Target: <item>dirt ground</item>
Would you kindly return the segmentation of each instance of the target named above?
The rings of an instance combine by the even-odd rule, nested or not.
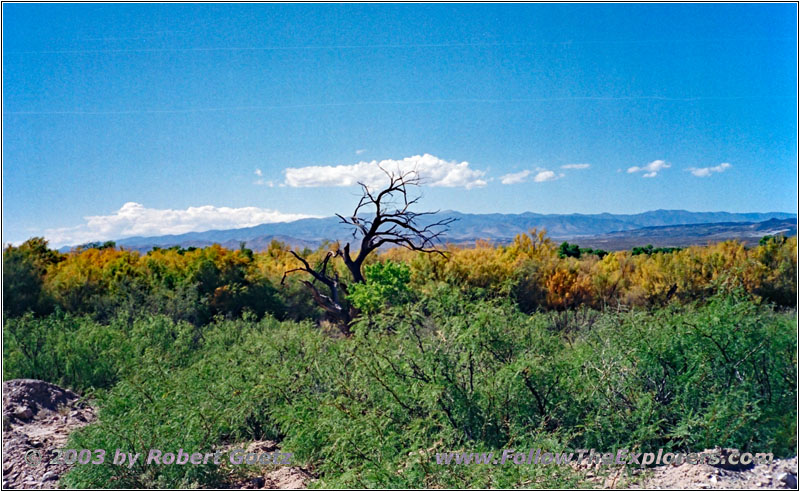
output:
[[[3,488],[21,488],[50,489],[57,488],[58,479],[71,467],[65,464],[50,464],[52,457],[50,450],[63,447],[70,432],[93,421],[96,417],[93,409],[82,401],[77,394],[46,382],[37,380],[20,379],[3,382],[3,465],[2,484]],[[34,455],[28,457],[34,464],[26,463],[26,455],[31,449],[41,454],[41,463],[37,463]]]
[[[647,468],[602,466],[598,465],[583,465],[574,467],[583,472],[587,482],[595,488],[604,489],[675,489],[679,490],[744,489],[750,490],[761,489],[797,489],[798,462],[796,457],[788,459],[775,459],[770,464],[752,465],[735,470],[724,468],[720,465],[696,464],[665,465]]]
[[[645,473],[645,477],[640,487],[650,489],[797,489],[797,480],[798,466],[797,457],[789,459],[778,459],[769,464],[756,465],[742,470],[727,470],[719,467],[703,464],[692,465],[687,463],[676,466],[663,466],[654,468]]]
[[[308,487],[309,483],[314,477],[310,472],[299,466],[275,465],[266,465],[260,467],[256,466],[234,467],[229,466],[224,469],[228,472],[228,482],[227,487],[238,489],[304,489]],[[228,451],[239,448],[244,449],[248,453],[254,453],[259,454],[279,451],[278,443],[274,441],[256,441],[248,444],[242,443],[225,446],[223,450]]]

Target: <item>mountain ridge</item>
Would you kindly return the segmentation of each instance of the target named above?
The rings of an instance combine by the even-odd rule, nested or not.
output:
[[[696,212],[660,209],[634,214],[543,214],[532,212],[516,214],[470,214],[452,210],[442,211],[422,217],[420,221],[423,225],[449,216],[457,219],[443,238],[444,242],[463,243],[483,239],[501,243],[510,242],[516,235],[534,228],[547,230],[548,236],[556,240],[588,241],[595,242],[603,236],[620,239],[626,235],[643,239],[648,232],[640,230],[651,228],[686,226],[668,233],[702,239],[701,229],[709,229],[710,224],[729,224],[728,233],[734,238],[747,234],[734,231],[737,225],[754,229],[751,225],[771,220],[796,221],[796,214],[783,212],[754,212],[744,213],[720,212]],[[295,246],[315,247],[324,241],[347,240],[351,238],[352,229],[344,225],[335,217],[299,219],[291,222],[271,223],[242,228],[213,230],[156,236],[133,236],[115,240],[118,246],[146,252],[154,247],[190,246],[201,247],[216,244],[238,247],[239,243],[246,242],[251,249],[265,249],[273,238]],[[665,231],[652,231],[666,240]],[[693,226],[698,230],[690,234],[689,229]]]

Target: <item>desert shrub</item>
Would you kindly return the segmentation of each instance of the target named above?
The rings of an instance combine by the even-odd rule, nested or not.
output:
[[[399,305],[409,300],[411,296],[411,292],[408,286],[410,279],[410,270],[407,265],[389,260],[383,262],[365,266],[364,271],[365,282],[351,285],[348,298],[354,307],[367,314],[374,313],[385,307]]]
[[[183,330],[168,319],[162,318],[147,332],[153,336],[151,347],[138,346],[138,367],[99,400],[100,407],[99,422],[71,435],[71,444],[77,447],[147,453],[152,448],[173,452],[180,448],[192,452],[213,452],[224,444],[281,436],[270,416],[277,406],[296,396],[288,383],[302,374],[302,364],[309,362],[304,350],[315,356],[322,351],[316,346],[330,341],[309,325],[298,325],[266,318],[260,322],[218,320],[202,329],[202,338],[195,342],[193,349],[169,358],[163,356],[176,347],[189,347]],[[68,487],[99,487],[112,483],[117,487],[195,487],[200,484],[216,486],[222,476],[219,467],[211,464],[195,466],[145,465],[141,458],[135,467],[126,469],[109,464],[78,466],[62,481]],[[145,330],[133,335],[144,340]]]
[[[498,247],[486,241],[477,241],[472,248],[452,248],[448,251],[449,256],[444,265],[443,277],[447,282],[465,289],[486,290],[490,296],[494,292],[501,291],[507,280],[511,278],[514,268],[513,259],[509,251],[502,247]]]
[[[546,284],[547,272],[547,268],[538,262],[530,260],[520,261],[515,271],[515,275],[510,283],[509,294],[520,310],[526,313],[530,313],[547,308],[547,298],[548,292]]]
[[[510,447],[527,449],[548,443],[548,449],[611,448],[693,450],[720,445],[785,454],[792,453],[794,424],[786,415],[795,415],[795,328],[790,316],[780,315],[736,297],[722,296],[705,306],[679,310],[669,308],[652,314],[639,312],[587,317],[591,322],[565,333],[552,328],[546,315],[524,316],[503,302],[452,302],[443,295],[381,316],[355,328],[355,340],[339,353],[338,375],[319,376],[325,383],[306,381],[308,385],[329,388],[329,392],[282,408],[289,413],[278,417],[286,435],[285,443],[319,470],[325,487],[515,486],[536,479],[523,470],[512,479],[494,468],[469,478],[450,468],[445,471],[429,466],[434,450],[496,450]],[[371,329],[382,320],[392,324],[392,331]],[[451,311],[442,316],[436,305]],[[703,326],[705,331],[699,334],[692,326]]]
[[[324,311],[314,302],[313,298],[309,293],[309,289],[296,279],[289,279],[283,284],[278,287],[277,293],[283,305],[283,319],[294,321],[310,320],[315,321],[321,321],[324,317]]]
[[[210,452],[228,444],[257,439],[275,439],[301,463],[313,469],[321,487],[391,487],[396,488],[570,486],[580,484],[566,467],[503,466],[443,467],[435,464],[436,452],[542,448],[557,451],[577,448],[694,451],[719,445],[786,456],[796,449],[796,324],[794,313],[776,310],[747,291],[750,278],[759,279],[756,267],[746,276],[732,268],[730,255],[750,258],[751,252],[727,246],[702,259],[692,249],[634,257],[622,252],[572,262],[559,294],[599,292],[613,300],[642,261],[657,267],[670,256],[704,276],[714,295],[701,301],[663,304],[655,295],[670,281],[652,275],[643,283],[649,309],[592,310],[585,307],[559,312],[523,313],[513,298],[487,294],[480,286],[431,280],[414,298],[379,308],[354,324],[351,338],[331,338],[310,322],[279,321],[243,311],[238,320],[221,314],[200,325],[166,316],[122,312],[107,322],[60,312],[40,318],[30,314],[7,320],[4,332],[4,377],[36,377],[93,393],[100,410],[100,421],[72,434],[70,447],[144,452],[148,450]],[[226,472],[215,466],[142,466],[127,469],[107,465],[77,466],[61,482],[67,487],[174,487],[221,486]],[[385,261],[368,267],[390,285],[407,285],[403,268]],[[508,249],[515,265],[536,261],[522,249]],[[603,283],[584,283],[597,271],[607,276]],[[546,279],[533,270],[531,278]]]
[[[147,316],[131,317],[126,312],[104,325],[87,316],[77,316],[59,311],[47,317],[37,318],[29,314],[23,317],[7,320],[4,331],[3,369],[5,379],[24,378],[41,379],[83,392],[88,390],[109,388],[122,378],[138,369],[143,360],[148,361],[170,362],[175,365],[184,365],[199,356],[204,329],[185,322],[175,322],[166,316]]]
[[[797,237],[786,238],[781,235],[764,241],[755,251],[755,257],[762,267],[759,272],[763,279],[754,289],[757,294],[769,301],[781,306],[796,306],[797,298]]]
[[[572,262],[560,266],[548,277],[545,284],[547,295],[546,293],[547,306],[557,310],[572,308],[582,305],[591,303],[592,299],[592,288],[591,279],[586,273],[582,271],[580,263]]]
[[[130,349],[129,341],[120,325],[101,325],[90,319],[59,312],[44,318],[36,318],[29,314],[19,318],[6,320],[4,331],[3,371],[5,379],[30,378],[46,380],[81,392],[97,388],[108,388],[118,381],[120,375],[134,355]]]
[[[794,432],[786,417],[787,413],[797,415],[790,402],[794,398],[796,330],[791,316],[780,315],[731,295],[720,295],[704,306],[683,310],[670,308],[650,314],[638,312],[602,318],[574,344],[576,367],[580,371],[571,381],[575,404],[572,409],[585,409],[582,416],[564,416],[584,428],[583,443],[587,447],[606,448],[629,446],[698,450],[715,446],[728,446],[752,450],[767,449],[779,455],[789,453],[797,443],[787,434]]]

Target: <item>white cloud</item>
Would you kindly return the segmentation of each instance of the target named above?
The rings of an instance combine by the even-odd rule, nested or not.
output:
[[[355,151],[356,155],[360,155],[368,151],[366,150],[368,149],[359,149]]]
[[[505,175],[501,177],[501,183],[507,185],[511,184],[515,184],[524,182],[527,177],[531,174],[531,170],[526,170],[516,173],[510,173]]]
[[[253,182],[253,184],[267,186],[271,188],[274,187],[274,182],[271,180],[267,180],[263,179],[263,172],[259,169],[257,168],[254,173],[259,178]]]
[[[286,177],[285,182],[290,187],[352,186],[361,181],[369,186],[379,186],[387,182],[387,177],[381,168],[391,172],[404,172],[415,171],[427,186],[474,188],[485,186],[487,182],[484,178],[486,172],[470,168],[469,162],[446,161],[430,154],[409,157],[401,160],[364,161],[350,165],[326,166],[310,166],[298,168],[287,168],[284,172]]]
[[[533,181],[538,183],[557,180],[564,177],[565,173],[560,173],[556,174],[554,171],[543,168],[536,168],[537,172],[533,178]],[[514,184],[521,183],[527,180],[528,177],[531,173],[531,171],[527,170],[515,173],[506,174],[500,178],[502,184]]]
[[[543,170],[538,172],[534,178],[534,181],[538,183],[543,182],[556,180],[565,177],[563,173],[556,175],[556,173],[550,170]]]
[[[591,165],[586,163],[581,163],[583,164],[570,164],[562,165],[561,168],[564,169],[586,169],[591,167]]]
[[[646,178],[652,178],[657,176],[658,172],[664,169],[670,168],[671,165],[662,160],[655,160],[644,166],[633,166],[627,169],[627,173],[644,172],[643,177]]]
[[[687,169],[695,176],[698,177],[707,177],[714,173],[721,173],[732,166],[728,163],[722,163],[717,166],[701,168],[696,168],[692,167]]]
[[[109,215],[91,216],[85,217],[86,223],[75,227],[48,229],[44,231],[44,236],[56,247],[79,244],[94,241],[116,239],[132,236],[149,236],[184,233],[216,229],[225,229],[247,227],[267,223],[292,221],[313,216],[301,214],[287,214],[275,210],[252,207],[238,208],[207,206],[191,207],[184,210],[146,208],[143,204],[128,202],[115,212]]]

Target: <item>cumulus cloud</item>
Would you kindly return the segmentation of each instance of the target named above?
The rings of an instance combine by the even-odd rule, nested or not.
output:
[[[587,163],[582,163],[580,164],[570,164],[562,165],[561,168],[564,169],[586,169],[591,167],[591,165]]]
[[[326,166],[311,166],[285,169],[285,184],[292,187],[351,186],[361,182],[371,186],[380,186],[386,183],[387,179],[381,168],[391,172],[404,172],[416,171],[425,184],[429,186],[474,188],[484,186],[488,183],[484,178],[486,172],[471,168],[468,162],[447,161],[429,154],[409,157],[401,160],[364,161],[350,165]]]
[[[75,227],[58,228],[45,230],[43,235],[56,247],[134,236],[149,236],[195,232],[207,230],[249,227],[265,223],[286,222],[311,217],[310,215],[281,213],[275,210],[252,207],[233,208],[229,207],[217,207],[209,205],[178,210],[148,208],[141,204],[129,201],[111,215],[85,216],[86,223]]]
[[[644,166],[633,166],[627,169],[627,173],[632,173],[643,172],[643,178],[652,178],[656,176],[661,170],[666,169],[671,167],[671,165],[662,160],[655,160]]]
[[[259,177],[263,176],[263,175],[262,171],[258,168],[256,168],[254,174]]]
[[[712,167],[696,168],[692,167],[687,169],[695,176],[698,177],[707,177],[714,173],[721,173],[732,166],[728,163],[722,163]]]
[[[564,177],[564,174],[557,174],[551,170],[540,170],[536,175],[533,180],[538,183],[541,182],[552,181]]]
[[[527,177],[532,173],[528,169],[520,172],[514,173],[510,173],[505,175],[500,178],[502,184],[508,185],[511,184],[515,184],[524,182]]]

